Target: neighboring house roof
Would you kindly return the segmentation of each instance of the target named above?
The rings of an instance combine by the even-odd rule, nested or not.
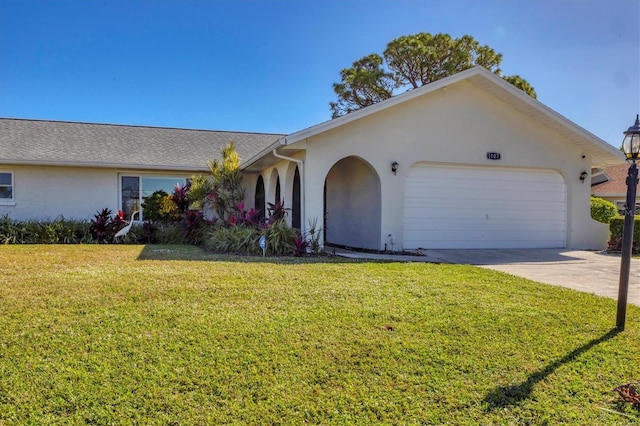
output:
[[[249,159],[279,139],[284,135],[274,134],[199,130],[86,123],[36,120],[0,118],[0,163],[46,165],[62,165],[105,168],[109,167],[163,170],[206,171],[208,160],[221,157],[220,149],[232,140],[241,159]]]
[[[609,166],[604,169],[604,173],[608,178],[608,181],[592,185],[592,194],[601,197],[617,197],[626,198],[627,189],[626,180],[629,168],[629,163],[616,164],[618,165]]]
[[[292,153],[298,149],[305,149],[305,140],[309,138],[392,107],[398,104],[446,87],[465,80],[493,95],[530,118],[564,137],[590,155],[594,166],[603,166],[619,163],[624,160],[623,154],[614,147],[525,93],[495,74],[480,66],[472,68],[448,77],[395,96],[391,98],[331,120],[319,124],[292,134],[272,145],[244,163],[245,167],[252,169],[263,167],[271,156],[271,162],[277,161],[270,153],[274,148],[283,147],[278,151],[287,154]]]

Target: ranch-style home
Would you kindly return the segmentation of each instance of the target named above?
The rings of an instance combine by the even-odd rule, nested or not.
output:
[[[323,228],[326,243],[356,248],[402,250],[441,248],[555,248],[598,249],[606,245],[608,228],[590,218],[590,170],[625,162],[622,152],[479,66],[354,112],[289,135],[191,130],[15,119],[0,119],[0,213],[13,219],[88,218],[104,207],[129,213],[140,206],[144,197],[161,188],[170,193],[176,183],[185,183],[190,176],[207,171],[207,161],[220,156],[220,148],[232,140],[242,160],[247,206],[265,210],[266,203],[284,199],[292,226],[305,229],[314,221]]]

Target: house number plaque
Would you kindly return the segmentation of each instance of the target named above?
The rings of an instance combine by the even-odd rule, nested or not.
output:
[[[501,158],[501,154],[496,152],[488,152],[487,154],[487,158],[491,160],[500,160]]]

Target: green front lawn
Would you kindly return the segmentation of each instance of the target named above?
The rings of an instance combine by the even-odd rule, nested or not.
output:
[[[640,412],[618,401],[613,387],[631,381],[640,381],[640,308],[629,306],[626,332],[612,333],[617,302],[470,266],[356,262],[332,259],[309,260],[224,257],[204,253],[193,247],[76,245],[72,246],[3,246],[0,254],[0,424],[471,424],[629,424],[640,421]]]

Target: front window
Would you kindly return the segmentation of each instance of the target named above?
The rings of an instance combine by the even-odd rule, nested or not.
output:
[[[129,219],[134,211],[138,211],[141,220],[144,220],[144,215],[141,209],[143,203],[146,198],[158,191],[163,191],[167,194],[172,194],[176,185],[181,186],[187,184],[187,178],[175,176],[155,176],[151,175],[135,176],[123,176],[121,178],[121,210],[123,211],[125,219]]]
[[[13,201],[13,173],[9,172],[0,172],[0,201]]]

